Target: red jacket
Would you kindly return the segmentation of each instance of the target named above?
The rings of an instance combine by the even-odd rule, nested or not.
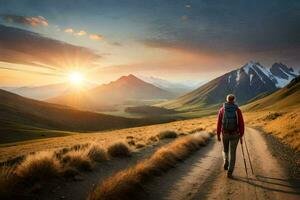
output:
[[[244,122],[242,113],[240,109],[238,107],[237,111],[238,125],[238,133],[241,135],[239,136],[243,136],[244,132]],[[219,138],[220,136],[220,134],[223,133],[222,121],[224,113],[224,108],[222,105],[222,107],[219,111],[218,117],[217,130],[217,134]]]

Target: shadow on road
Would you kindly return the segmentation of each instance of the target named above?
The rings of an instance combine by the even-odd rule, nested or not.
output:
[[[233,180],[243,182],[256,187],[264,189],[270,191],[278,192],[283,193],[291,194],[295,194],[300,196],[300,189],[299,185],[298,187],[292,185],[280,183],[279,183],[275,181],[280,181],[288,183],[292,180],[288,179],[282,179],[270,177],[266,177],[258,175],[257,174],[256,178],[250,178],[237,176],[233,177]],[[282,187],[290,188],[290,190],[285,189]]]

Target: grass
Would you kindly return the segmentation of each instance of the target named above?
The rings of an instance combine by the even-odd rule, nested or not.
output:
[[[167,130],[165,131],[163,131],[158,134],[158,138],[160,139],[164,139],[177,138],[178,135],[177,134],[175,131]]]
[[[197,128],[202,127],[208,132],[215,128],[216,118],[214,115],[213,117],[194,119],[177,121],[163,124],[144,126],[139,127],[116,130],[97,132],[93,133],[77,134],[62,137],[42,139],[23,142],[0,146],[0,163],[6,162],[8,160],[12,160],[18,157],[30,154],[32,152],[44,151],[45,150],[53,151],[64,148],[69,148],[77,144],[91,143],[96,142],[105,149],[113,143],[120,141],[127,141],[126,137],[132,137],[136,138],[134,141],[142,142],[146,144],[148,143],[148,139],[151,137],[158,139],[157,134],[165,130],[173,130],[179,133],[182,132],[188,133],[188,132]]]
[[[4,166],[0,168],[0,199],[10,199],[10,196],[12,192],[13,188],[16,183],[16,176],[12,167],[8,166]]]
[[[133,167],[127,169],[119,172],[109,178],[105,180],[96,187],[88,196],[88,200],[115,200],[122,199],[126,200],[133,199],[143,199],[144,194],[143,191],[143,184],[155,176],[160,174],[168,170],[173,167],[179,162],[185,159],[192,153],[197,150],[202,146],[204,146],[209,138],[209,134],[197,134],[188,136],[178,139],[165,147],[161,148],[153,154],[150,158],[139,163]]]
[[[299,125],[300,117],[300,108],[295,109],[286,109],[267,111],[253,112],[249,112],[245,113],[245,121],[248,126],[259,127],[265,132],[273,135],[285,144],[289,145],[292,149],[299,152],[300,150],[300,123]]]
[[[17,166],[15,172],[18,177],[25,182],[41,181],[58,176],[58,175],[60,171],[60,164],[58,159],[54,156],[53,152],[39,152],[34,154],[28,155],[25,159],[21,164]]]
[[[2,174],[0,176],[1,196],[7,196],[11,191],[15,191],[15,186],[20,184],[30,188],[37,180],[42,185],[50,179],[57,178],[61,179],[62,177],[73,178],[78,174],[86,170],[93,170],[93,165],[97,162],[103,162],[117,155],[117,157],[129,156],[131,153],[130,149],[126,143],[131,140],[135,142],[133,148],[138,149],[136,145],[141,148],[145,148],[159,142],[158,133],[168,130],[187,133],[198,128],[200,124],[206,130],[211,130],[212,120],[205,117],[205,119],[197,119],[180,121],[163,124],[124,129],[123,130],[107,131],[99,133],[79,135],[81,134],[64,137],[47,139],[17,144],[10,146],[0,147],[0,169]],[[17,166],[12,168],[10,167],[6,168],[5,165],[13,166]],[[30,152],[42,152],[40,153],[32,153]],[[47,148],[47,152],[43,151]],[[147,145],[144,147],[141,145]]]
[[[107,151],[110,156],[115,157],[129,157],[131,155],[131,151],[127,144],[126,144],[123,142],[117,142],[112,144],[108,147]]]
[[[274,120],[279,117],[282,116],[282,113],[275,112],[273,113],[269,113],[264,119],[264,120],[269,121]]]
[[[75,169],[82,171],[88,171],[92,170],[93,165],[92,162],[87,153],[87,151],[70,151],[64,156],[62,160],[64,164],[64,168],[68,168]]]
[[[108,160],[108,156],[106,150],[99,145],[95,144],[93,144],[88,151],[88,153],[87,154],[90,159],[97,162],[102,162]]]

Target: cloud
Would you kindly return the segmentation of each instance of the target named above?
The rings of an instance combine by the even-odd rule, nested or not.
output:
[[[87,34],[88,33],[84,30],[76,31],[72,28],[67,28],[63,31],[66,33],[73,34],[71,35],[78,36],[83,36]]]
[[[71,28],[68,28],[64,30],[64,32],[69,33],[73,33],[75,31]]]
[[[90,39],[95,40],[102,40],[103,38],[103,36],[99,34],[90,34],[89,37]]]
[[[0,26],[0,61],[10,63],[18,64],[22,64],[44,68],[45,68],[57,71],[70,67],[83,65],[88,66],[96,60],[102,57],[90,49],[83,47],[74,45],[57,40],[45,37],[37,33],[17,28],[1,25]]]
[[[87,34],[87,32],[83,30],[81,30],[75,33],[73,34],[77,36],[82,36]]]
[[[46,19],[42,16],[29,16],[11,15],[2,15],[2,17],[6,22],[19,24],[24,25],[28,25],[33,27],[40,26],[48,26],[48,20]]]

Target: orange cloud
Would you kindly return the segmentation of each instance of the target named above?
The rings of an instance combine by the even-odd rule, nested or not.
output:
[[[99,34],[90,34],[89,37],[90,39],[95,40],[102,40],[103,38],[103,36]]]
[[[6,21],[10,23],[13,23],[25,25],[29,25],[33,27],[40,26],[48,26],[48,21],[42,16],[28,16],[10,15],[3,15],[2,18]]]
[[[71,28],[68,28],[64,30],[64,32],[69,33],[73,33],[75,31]]]
[[[82,36],[87,34],[87,32],[83,30],[81,30],[75,33],[73,34],[77,36]]]

